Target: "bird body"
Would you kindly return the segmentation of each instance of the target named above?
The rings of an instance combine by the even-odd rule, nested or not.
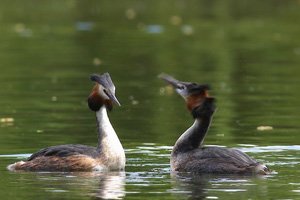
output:
[[[192,126],[183,133],[176,142],[172,150],[170,162],[172,171],[179,172],[211,173],[218,174],[267,174],[271,171],[266,166],[258,162],[244,153],[236,149],[220,147],[204,147],[203,145],[204,139],[210,126],[215,109],[215,98],[209,96],[208,92],[209,86],[207,85],[202,85],[195,83],[179,81],[168,75],[164,74],[160,76],[160,77],[175,88],[176,92],[184,98],[187,107],[195,120]]]
[[[91,110],[96,111],[96,116],[98,131],[98,143],[97,147],[88,146],[79,144],[70,144],[47,147],[33,154],[25,161],[20,161],[10,165],[7,168],[12,171],[18,170],[33,171],[119,171],[124,170],[126,160],[124,150],[116,133],[108,118],[107,111],[112,109],[113,103],[120,105],[115,96],[115,87],[108,73],[101,75],[93,74],[90,79],[97,82],[88,99],[88,104]]]

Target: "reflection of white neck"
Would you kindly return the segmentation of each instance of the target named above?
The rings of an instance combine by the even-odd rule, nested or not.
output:
[[[98,145],[97,149],[100,154],[99,156],[101,157],[105,157],[106,160],[107,158],[108,164],[109,166],[114,169],[124,169],[125,165],[125,155],[124,150],[115,131],[112,126],[108,117],[106,107],[102,106],[99,111],[96,112],[97,121],[98,129]]]
[[[103,174],[103,176],[101,176],[101,179],[99,191],[97,195],[97,197],[99,197],[102,199],[122,199],[125,195],[125,172],[123,171],[119,172],[111,172]]]

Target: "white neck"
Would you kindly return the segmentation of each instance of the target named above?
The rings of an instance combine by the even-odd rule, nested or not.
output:
[[[98,129],[98,146],[97,148],[100,154],[99,156],[102,157],[106,157],[112,165],[125,165],[125,155],[124,150],[115,131],[112,126],[108,117],[106,107],[102,106],[99,111],[96,112],[97,121]]]

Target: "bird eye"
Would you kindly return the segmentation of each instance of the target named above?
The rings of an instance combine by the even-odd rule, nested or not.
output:
[[[185,86],[184,85],[181,85],[177,86],[177,89],[181,89],[181,90],[185,89]]]
[[[108,96],[109,96],[107,90],[105,89],[103,89],[103,92]]]

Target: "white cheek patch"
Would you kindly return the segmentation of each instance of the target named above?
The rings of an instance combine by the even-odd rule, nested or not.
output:
[[[186,89],[176,89],[176,92],[184,98],[186,98],[188,95],[188,93]]]
[[[104,93],[106,92],[104,92],[102,87],[99,87],[99,92],[100,96],[101,96],[105,99],[109,99],[109,97]]]

